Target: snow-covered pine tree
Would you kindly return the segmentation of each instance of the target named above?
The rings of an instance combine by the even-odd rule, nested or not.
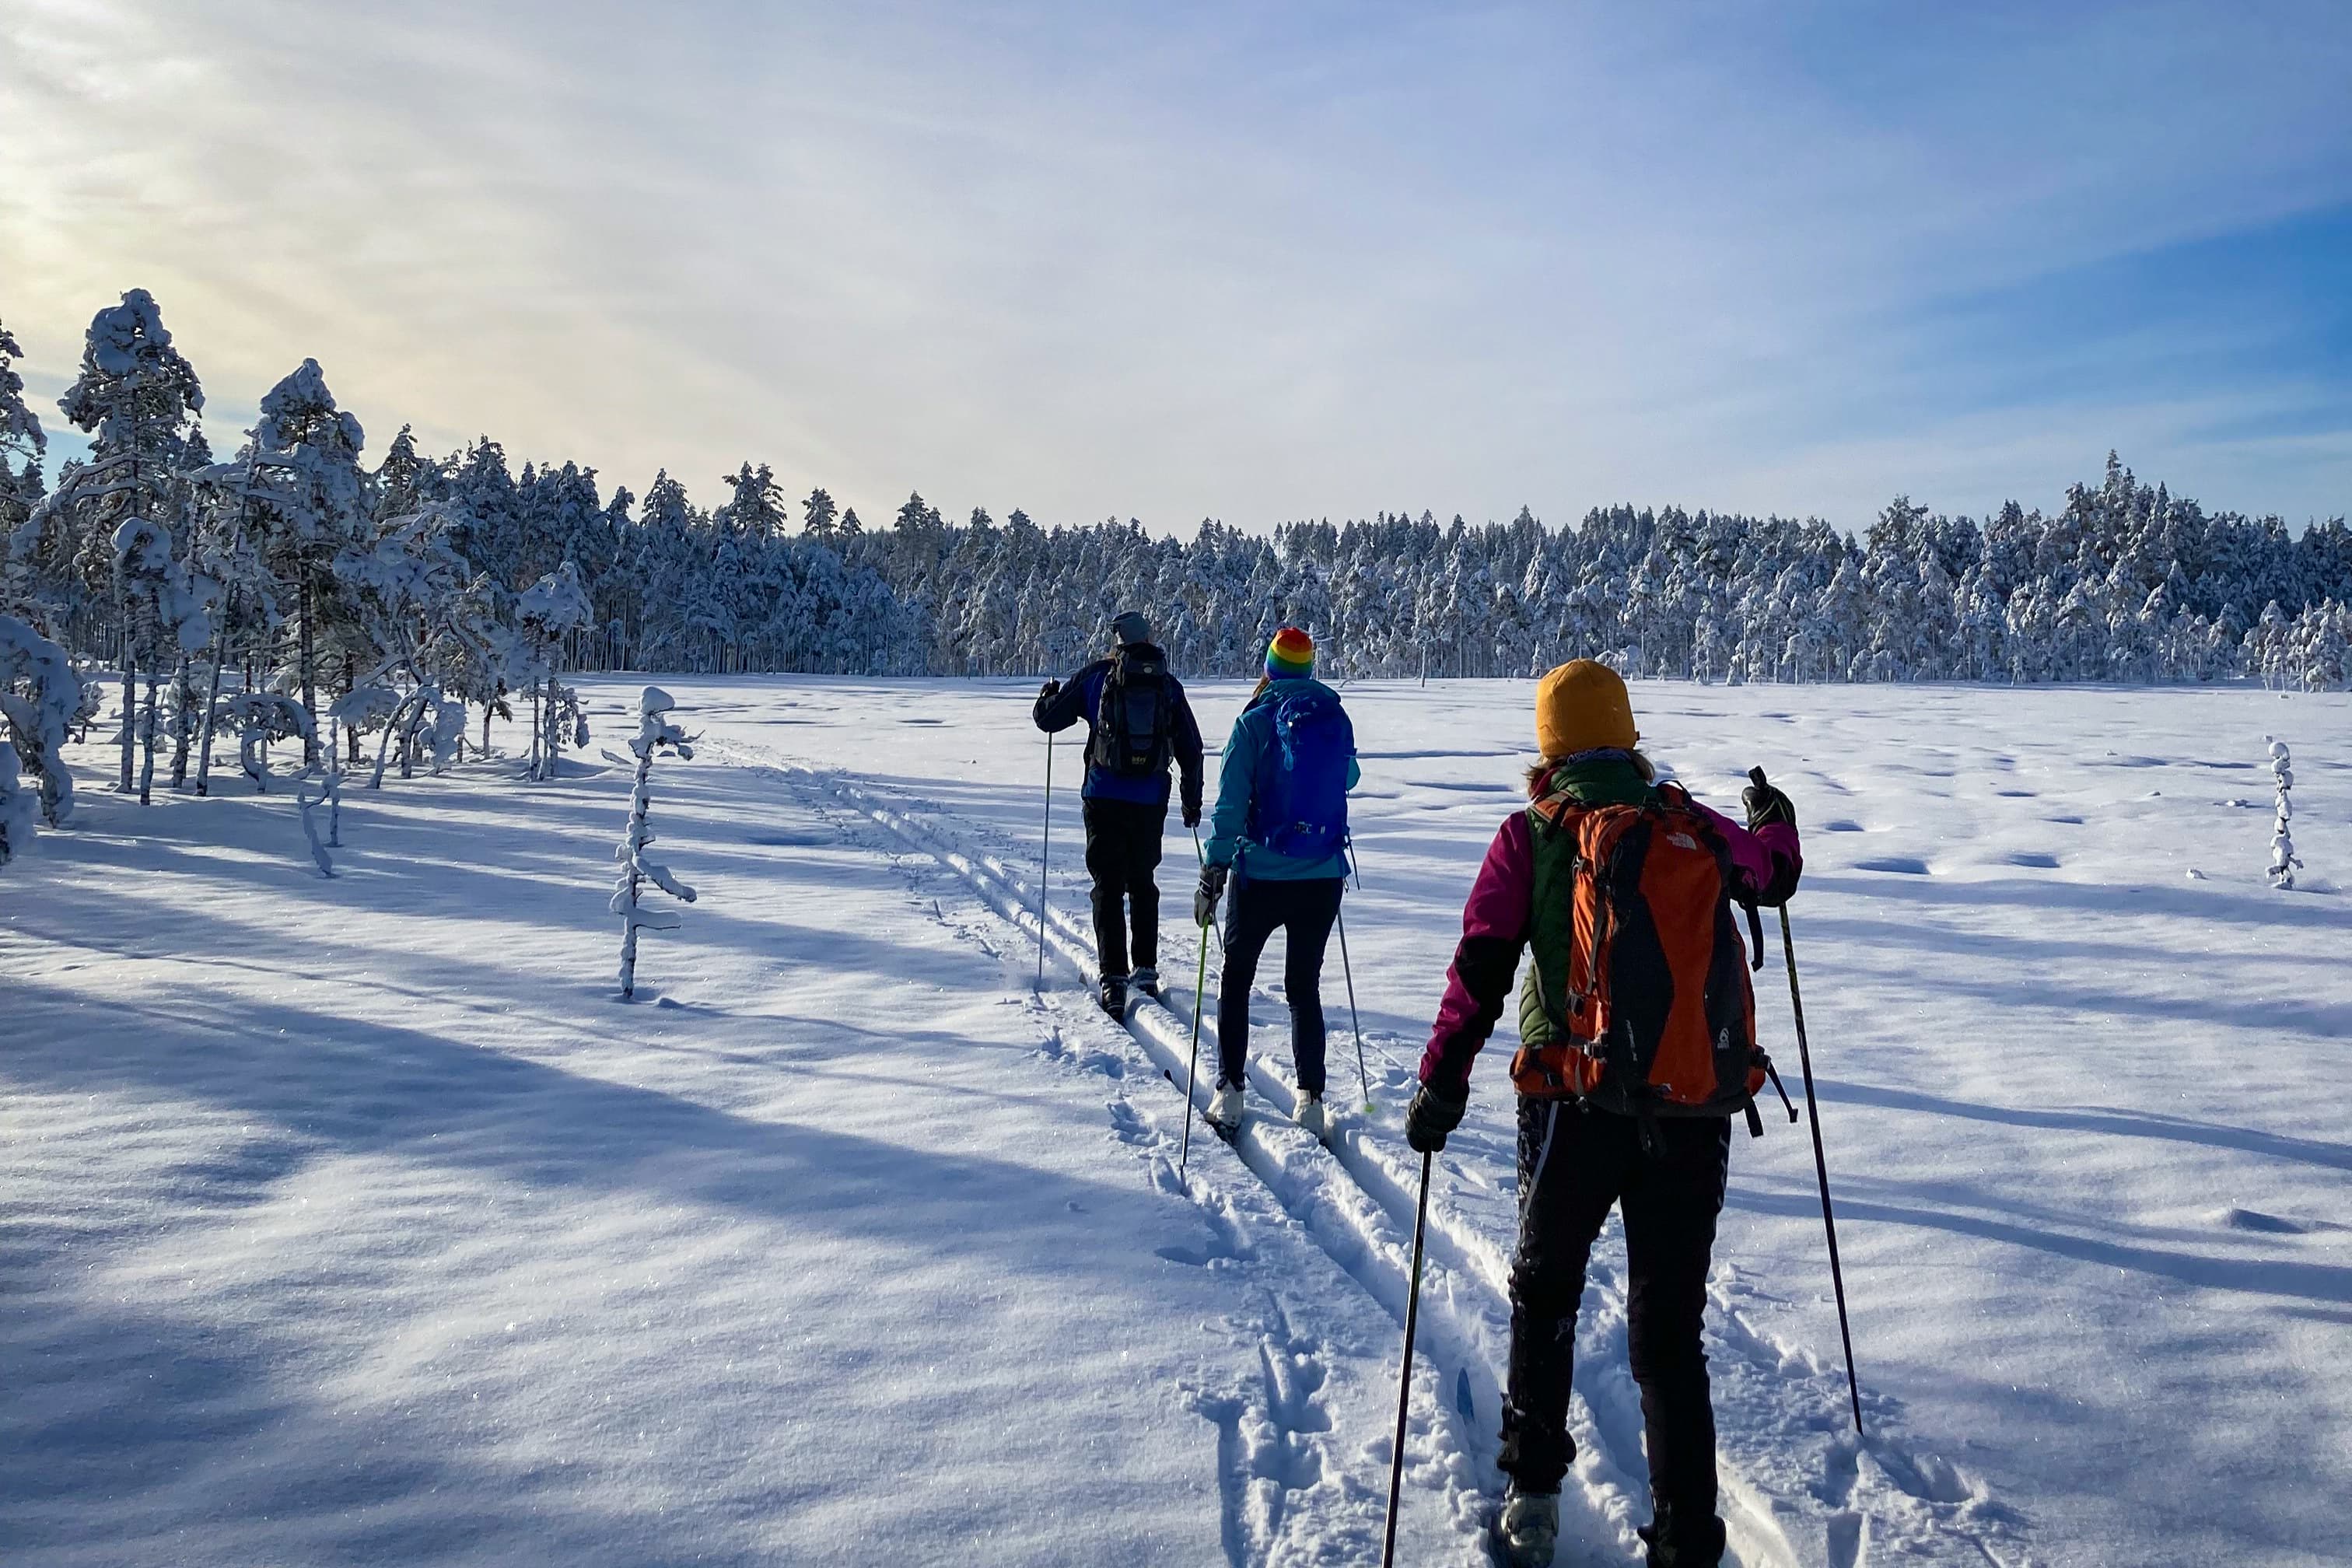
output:
[[[2291,834],[2293,774],[2289,747],[2284,740],[2273,737],[2269,740],[2269,756],[2276,790],[2273,836],[2271,845],[2271,861],[2267,873],[2272,885],[2284,890],[2292,890],[2302,863],[2296,855]]]
[[[682,921],[677,910],[646,907],[642,901],[643,888],[648,881],[670,895],[690,904],[698,898],[694,889],[678,881],[665,865],[646,858],[645,849],[656,838],[648,823],[651,765],[656,753],[692,759],[692,741],[668,716],[675,709],[674,700],[661,688],[648,686],[640,693],[640,731],[628,745],[637,760],[626,830],[615,856],[623,865],[608,909],[624,921],[619,977],[623,999],[633,999],[638,931],[646,929],[667,931],[677,929]]]
[[[276,580],[283,584],[299,628],[292,682],[313,724],[305,737],[305,763],[315,763],[319,627],[331,610],[325,601],[338,586],[330,568],[340,552],[361,540],[369,512],[366,477],[358,463],[365,435],[356,417],[339,408],[316,360],[307,359],[264,395],[251,439],[261,480],[256,496],[263,556]]]
[[[46,449],[46,435],[38,419],[23,400],[24,383],[12,363],[23,352],[4,322],[0,322],[0,611],[21,613],[32,609],[33,596],[29,563],[19,564],[11,545],[14,535],[26,521],[44,493],[40,460]]]
[[[177,559],[172,542],[170,491],[184,463],[187,422],[203,409],[204,395],[194,371],[174,347],[152,295],[136,288],[94,315],[87,334],[79,375],[58,404],[70,423],[91,437],[89,461],[68,467],[49,503],[69,521],[75,565],[91,600],[104,602],[102,584],[112,589],[114,659],[124,674],[120,788],[125,794],[133,788],[134,704],[140,669],[152,670],[159,658],[167,609],[160,598]]]
[[[532,701],[532,748],[527,770],[527,777],[536,781],[555,776],[557,753],[565,734],[585,730],[575,695],[554,679],[568,637],[588,626],[593,614],[576,564],[567,560],[518,597],[515,609],[521,634],[519,664],[510,679],[517,684],[527,684]],[[568,720],[557,715],[569,703]]]

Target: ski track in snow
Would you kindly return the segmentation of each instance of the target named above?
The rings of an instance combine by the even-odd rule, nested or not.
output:
[[[1318,1181],[1316,1144],[1289,1123],[1256,1117],[1228,1144],[1194,1117],[1186,1156],[1180,1084],[1189,1047],[1188,1026],[1140,1001],[1121,1030],[1083,993],[1062,988],[1035,998],[1054,1024],[1044,1055],[1072,1070],[1098,1073],[1115,1087],[1106,1109],[1115,1134],[1150,1164],[1153,1186],[1196,1202],[1211,1222],[1212,1242],[1201,1250],[1163,1249],[1167,1261],[1203,1268],[1246,1267],[1256,1308],[1220,1325],[1237,1343],[1255,1342],[1262,1375],[1237,1384],[1187,1384],[1187,1405],[1217,1429],[1222,1543],[1231,1568],[1378,1561],[1395,1409],[1392,1383],[1375,1385],[1379,1418],[1338,1431],[1323,1396],[1328,1381],[1349,1376],[1348,1363],[1392,1371],[1401,1341],[1411,1210],[1401,1228],[1359,1191]],[[1401,1504],[1401,1561],[1484,1564],[1490,1506],[1477,1478],[1492,1472],[1493,1436],[1480,1442],[1454,1397],[1466,1358],[1432,1355],[1435,1268],[1426,1266],[1418,1363],[1410,1396],[1407,1488]],[[847,782],[730,742],[709,742],[707,752],[855,815],[883,852],[946,873],[985,910],[980,921],[950,912],[933,896],[933,916],[1015,969],[1034,948],[1036,924],[1010,905],[1003,876]],[[1087,947],[1049,921],[1055,979],[1075,967],[1085,979]],[[1608,1554],[1621,1556],[1631,1532],[1607,1542]],[[1332,1268],[1356,1292],[1328,1289]],[[1006,937],[1020,938],[1021,953],[1005,951]]]
[[[1743,1568],[1855,1567],[1893,1553],[1913,1562],[2020,1567],[2032,1562],[2014,1517],[1959,1467],[1879,1436],[1860,1444],[1852,1434],[1843,1371],[1836,1362],[1767,1340],[1741,1318],[1738,1269],[1718,1265],[1706,1331],[1733,1557]],[[1497,1504],[1494,1460],[1508,1337],[1507,1258],[1516,1223],[1512,1149],[1479,1146],[1475,1135],[1457,1135],[1439,1159],[1457,1183],[1432,1194],[1407,1473],[1414,1486],[1439,1491],[1465,1535],[1479,1538]],[[1353,1115],[1341,1120],[1327,1150],[1291,1124],[1297,1084],[1271,1052],[1250,1054],[1251,1111],[1234,1147],[1270,1195],[1402,1325],[1418,1173],[1369,1138]],[[1634,1527],[1649,1518],[1638,1390],[1628,1371],[1623,1283],[1604,1246],[1619,1230],[1613,1215],[1602,1247],[1595,1247],[1580,1323],[1573,1426],[1580,1453],[1563,1495],[1561,1560],[1638,1556]],[[829,794],[952,872],[1003,921],[1036,941],[1036,880],[972,842],[972,829],[836,770],[808,767],[743,742],[715,742],[714,753]],[[1129,1006],[1129,1030],[1172,1084],[1181,1086],[1190,1051],[1192,1004],[1179,986],[1163,984],[1164,1005],[1139,999]],[[1091,928],[1062,908],[1048,907],[1045,938],[1055,959],[1091,983]],[[1412,1072],[1385,1041],[1366,1037],[1367,1059],[1380,1058],[1376,1097],[1401,1109]],[[1339,1105],[1350,1047],[1334,1023],[1331,1104]],[[1865,1418],[1877,1432],[1890,1412],[1864,1394]],[[1195,1103],[1206,1107],[1209,1078],[1202,1078]]]

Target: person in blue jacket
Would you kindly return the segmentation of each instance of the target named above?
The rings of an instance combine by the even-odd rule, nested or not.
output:
[[[1326,1033],[1318,978],[1348,873],[1346,795],[1360,781],[1352,730],[1337,693],[1313,679],[1315,647],[1306,631],[1286,626],[1269,645],[1264,679],[1234,724],[1222,758],[1220,788],[1194,910],[1197,923],[1208,925],[1232,880],[1217,1016],[1218,1081],[1208,1117],[1228,1134],[1241,1122],[1251,989],[1262,950],[1276,930],[1286,931],[1285,989],[1292,1015],[1293,1052],[1300,1092],[1297,1123],[1320,1139],[1330,1125],[1323,1104]]]
[[[1111,623],[1116,649],[1064,681],[1047,681],[1034,704],[1033,721],[1050,735],[1085,721],[1088,728],[1087,763],[1082,792],[1087,868],[1092,879],[1092,915],[1097,948],[1101,1005],[1113,1016],[1123,1019],[1129,993],[1158,995],[1158,892],[1156,881],[1170,795],[1169,766],[1172,760],[1181,774],[1183,822],[1189,828],[1201,821],[1203,785],[1203,744],[1187,699],[1141,613],[1128,610]],[[1133,933],[1131,969],[1128,915],[1131,909]]]

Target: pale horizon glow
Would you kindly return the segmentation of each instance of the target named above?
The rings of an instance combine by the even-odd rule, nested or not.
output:
[[[373,460],[404,422],[433,453],[488,435],[513,462],[577,459],[638,493],[665,467],[708,505],[740,462],[768,463],[795,499],[818,484],[880,526],[912,489],[954,517],[1023,507],[1046,526],[1134,516],[1158,531],[1402,510],[1507,520],[1523,504],[1555,524],[1614,501],[1822,517],[1858,529],[1899,490],[1937,510],[1983,515],[2009,498],[2050,509],[2114,448],[2143,477],[2217,507],[2305,521],[2352,510],[2352,11],[2325,4],[1975,7],[1100,6],[415,5],[403,9],[0,0],[0,306],[58,463],[79,447],[55,409],[93,310],[144,286],[205,380],[215,449],[232,450],[263,391],[307,355],[366,426]]]

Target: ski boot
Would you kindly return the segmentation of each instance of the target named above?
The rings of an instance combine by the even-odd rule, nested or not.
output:
[[[1320,1142],[1327,1138],[1330,1128],[1329,1116],[1319,1094],[1301,1092],[1294,1116],[1295,1123]]]
[[[1553,1560],[1558,1531],[1558,1494],[1554,1492],[1521,1492],[1514,1482],[1495,1521],[1492,1533],[1495,1554],[1505,1568],[1548,1568]]]
[[[1129,994],[1139,994],[1156,1001],[1160,999],[1160,979],[1155,967],[1141,965],[1133,970],[1127,978],[1127,987]]]
[[[1670,1507],[1661,1504],[1656,1506],[1654,1521],[1636,1531],[1648,1545],[1646,1568],[1719,1568],[1727,1542],[1727,1531],[1721,1520],[1711,1515],[1687,1524],[1676,1520]]]
[[[1208,1110],[1204,1112],[1205,1120],[1218,1134],[1230,1142],[1238,1131],[1243,1115],[1243,1089],[1237,1084],[1220,1083],[1215,1089]]]
[[[1105,975],[1100,982],[1098,996],[1101,1008],[1115,1021],[1125,1023],[1128,981],[1126,976],[1114,976]]]

